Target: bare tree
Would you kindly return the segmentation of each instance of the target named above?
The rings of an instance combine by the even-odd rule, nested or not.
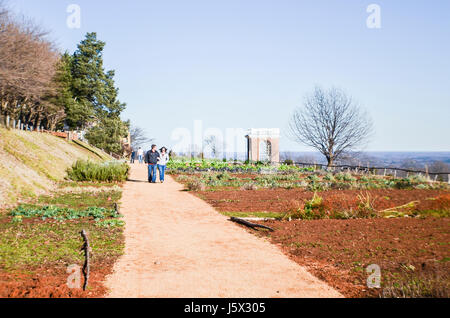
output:
[[[130,130],[131,141],[131,145],[132,149],[136,149],[139,147],[145,147],[145,146],[153,141],[153,139],[147,137],[147,134],[145,130],[139,127],[133,126],[132,126]]]
[[[448,163],[441,161],[434,161],[429,167],[429,172],[432,173],[445,173],[449,174],[450,172],[450,166]]]
[[[204,143],[205,147],[210,149],[211,153],[214,158],[217,158],[217,154],[218,155],[220,150],[219,146],[219,142],[216,136],[214,135],[212,135],[205,138]]]
[[[424,164],[421,163],[416,160],[412,159],[405,159],[400,163],[400,167],[404,169],[416,171],[423,171],[425,168]]]
[[[340,165],[358,166],[365,167],[370,166],[368,167],[379,166],[383,166],[383,162],[376,158],[367,154],[368,153],[358,152],[345,152],[344,154],[340,156],[338,160],[335,161]]]
[[[336,160],[346,152],[362,146],[367,142],[372,132],[373,128],[372,122],[370,118],[346,93],[339,89],[333,88],[325,90],[317,86],[313,93],[305,98],[304,107],[296,110],[293,115],[289,123],[289,132],[292,138],[296,141],[316,149],[327,158],[328,166],[332,166]]]
[[[37,25],[24,19],[20,20],[12,16],[4,5],[0,1],[0,111],[3,115],[18,119],[27,124],[40,122],[44,119],[49,123],[50,118],[44,118],[47,114],[46,110],[53,107],[43,101],[43,97],[52,91],[52,81],[55,75],[59,55],[55,49],[53,44],[46,39],[46,33]],[[55,114],[60,113],[59,109],[48,113],[55,118]]]

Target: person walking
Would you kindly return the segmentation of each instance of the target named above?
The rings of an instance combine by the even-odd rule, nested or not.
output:
[[[133,149],[131,155],[131,159],[130,163],[133,164],[134,164],[136,155],[136,151],[134,150]]]
[[[167,152],[167,148],[163,147],[160,150],[160,156],[158,160],[158,164],[157,167],[159,172],[160,180],[161,183],[164,183],[165,179],[165,172],[167,164],[169,160],[169,156]]]
[[[143,162],[144,152],[142,148],[140,146],[137,153],[138,155],[138,159],[140,164],[144,163]]]
[[[156,179],[157,169],[158,159],[160,158],[160,154],[159,153],[156,149],[157,149],[157,145],[152,145],[151,150],[147,152],[145,157],[146,161],[148,164],[148,182],[151,183],[156,183]]]

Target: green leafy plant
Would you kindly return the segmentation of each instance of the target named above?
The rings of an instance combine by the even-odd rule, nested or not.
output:
[[[116,212],[116,210],[96,207],[90,207],[84,210],[78,210],[66,208],[62,208],[53,206],[48,206],[31,208],[29,207],[20,206],[12,211],[8,214],[14,218],[12,219],[25,218],[40,218],[43,220],[52,219],[60,221],[69,220],[79,219],[84,218],[91,218],[95,220],[100,220],[108,218],[119,218],[121,215]]]
[[[67,170],[68,178],[74,181],[85,181],[108,182],[123,182],[128,178],[129,168],[128,164],[122,162],[116,161],[100,163],[95,163],[90,161],[78,160],[72,167]]]
[[[100,220],[96,222],[96,226],[101,227],[107,228],[118,227],[123,227],[125,224],[125,222],[121,220],[115,219],[109,219],[105,220]]]

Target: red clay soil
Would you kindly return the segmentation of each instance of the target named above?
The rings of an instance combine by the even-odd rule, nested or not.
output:
[[[377,189],[373,190],[333,190],[320,192],[316,193],[323,198],[325,208],[331,211],[340,211],[352,209],[357,209],[359,202],[358,195],[369,193],[374,202],[373,206],[377,210],[381,210],[395,207],[409,203],[413,201],[420,201],[416,206],[416,211],[439,210],[450,211],[450,192],[442,190],[418,190]],[[195,192],[196,194],[220,211],[227,212],[287,212],[294,201],[303,202],[312,198],[315,193],[301,189],[262,189],[246,191],[240,190],[208,191]]]
[[[312,274],[326,282],[347,297],[379,297],[384,289],[368,289],[366,283],[368,275],[365,270],[369,264],[378,264],[381,268],[382,288],[395,278],[404,280],[407,274],[423,282],[434,282],[432,289],[440,289],[440,295],[449,295],[450,287],[450,270],[448,245],[450,241],[450,219],[446,218],[401,218],[394,219],[323,220],[311,221],[268,221],[264,223],[276,230],[268,235],[273,243],[279,245],[286,254],[297,263],[306,267]]]
[[[0,298],[90,298],[101,297],[105,295],[108,289],[103,285],[106,276],[112,272],[113,267],[116,257],[111,256],[102,259],[94,257],[91,261],[88,289],[84,291],[81,289],[70,289],[67,285],[67,279],[70,274],[66,273],[67,268],[67,264],[56,263],[52,264],[50,263],[45,266],[30,266],[16,269],[9,273],[0,268]],[[43,221],[36,219],[24,219],[22,224],[45,223],[53,222],[51,220]],[[0,222],[5,223],[11,222],[11,218],[2,218]],[[85,281],[82,275],[81,284]]]
[[[109,260],[103,261],[97,260],[91,264],[91,272],[87,291],[80,289],[70,289],[67,285],[67,279],[70,274],[66,273],[67,267],[60,264],[56,264],[45,267],[23,269],[12,273],[0,272],[0,298],[89,298],[102,297],[107,291],[103,284],[105,277],[112,272],[113,260]],[[83,277],[80,283],[83,284]]]

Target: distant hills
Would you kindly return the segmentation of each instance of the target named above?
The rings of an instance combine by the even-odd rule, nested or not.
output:
[[[405,167],[417,169],[424,169],[426,165],[431,165],[436,162],[442,162],[450,166],[450,152],[387,152],[377,151],[375,152],[364,152],[351,154],[348,158],[344,158],[340,163],[343,164],[367,166],[368,163],[370,166],[389,167]],[[325,164],[327,163],[323,155],[318,152],[306,152],[284,151],[280,153],[280,160],[283,161],[287,159],[293,160],[297,162]],[[225,156],[229,160],[237,159],[238,160],[246,160],[246,153],[229,153]]]
[[[430,165],[438,161],[443,162],[450,165],[450,152],[363,152],[353,154],[348,158],[344,158],[343,163],[348,164],[356,165],[360,164],[364,166],[368,164],[372,166],[389,167],[402,167],[409,166],[409,168],[423,168],[427,165]],[[311,162],[326,163],[324,156],[317,152],[282,152],[281,155],[282,160],[291,159],[295,161],[301,162],[305,159],[307,163]]]

